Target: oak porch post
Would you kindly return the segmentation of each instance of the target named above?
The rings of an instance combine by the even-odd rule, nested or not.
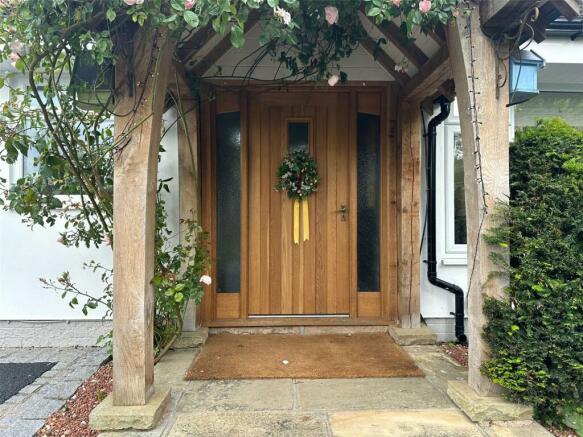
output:
[[[162,116],[172,51],[163,32],[140,28],[133,37],[133,56],[130,61],[122,55],[116,65],[117,98],[116,103],[115,131],[119,146],[115,156],[114,169],[114,241],[113,260],[114,264],[113,363],[113,405],[143,405],[147,403],[152,391],[154,354],[153,345],[154,294],[151,283],[154,267],[154,233],[158,154],[161,134]]]
[[[400,146],[398,163],[400,171],[398,198],[399,206],[398,232],[399,236],[398,263],[398,315],[401,328],[420,328],[420,256],[419,252],[420,238],[419,216],[420,198],[420,162],[421,116],[418,104],[410,102],[402,102],[399,117]]]
[[[198,103],[190,89],[186,71],[182,64],[174,63],[176,105],[178,121],[178,154],[179,176],[179,220],[194,220],[200,224],[200,213],[201,197],[199,173],[198,110]],[[194,331],[200,324],[200,312],[193,301],[188,301],[183,326],[183,331]],[[185,244],[185,225],[181,223],[180,230],[180,244]]]
[[[504,65],[498,65],[493,43],[481,31],[478,8],[476,4],[469,18],[462,15],[448,27],[448,43],[459,109],[464,155],[465,189],[468,259],[469,373],[468,384],[481,395],[493,394],[497,387],[480,372],[480,365],[488,359],[489,349],[481,335],[485,322],[482,308],[484,295],[500,296],[506,283],[501,277],[493,277],[489,274],[497,269],[488,256],[493,249],[485,244],[482,235],[494,224],[493,215],[495,203],[508,201],[509,189],[509,136],[508,91],[506,77],[497,78],[499,70],[503,76],[507,71]]]

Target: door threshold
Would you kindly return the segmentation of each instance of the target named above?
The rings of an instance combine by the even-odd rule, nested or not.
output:
[[[295,319],[314,318],[350,318],[349,314],[319,314],[299,315],[289,314],[291,315],[283,314],[285,315],[277,314],[271,315],[249,315],[248,318],[251,319],[268,319],[291,318]]]

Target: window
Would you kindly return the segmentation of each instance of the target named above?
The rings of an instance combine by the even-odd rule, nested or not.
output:
[[[445,240],[443,247],[444,253],[444,258],[465,258],[467,249],[465,198],[463,154],[463,147],[460,127],[458,123],[452,124],[445,123],[443,129],[443,148],[441,154],[443,158],[442,171],[443,177],[436,187],[438,191],[437,196],[438,205],[444,205],[441,220],[438,212],[438,233],[440,228],[444,230]],[[438,150],[438,158],[441,152]],[[438,173],[440,166],[438,162]]]
[[[36,166],[35,160],[39,155],[38,150],[34,147],[29,147],[28,151],[27,156],[22,156],[22,177],[26,177],[36,173],[37,169],[37,164]]]
[[[465,191],[464,186],[463,147],[461,137],[461,132],[454,132],[453,141],[453,191],[453,208],[454,230],[454,245],[467,244],[466,231]]]
[[[297,121],[288,121],[288,150],[291,152],[302,150],[308,152],[309,152],[309,131],[310,125],[309,121]]]

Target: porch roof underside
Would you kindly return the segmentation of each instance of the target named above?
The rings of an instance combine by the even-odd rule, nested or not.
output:
[[[436,56],[443,56],[443,50],[446,50],[445,33],[443,26],[430,34],[424,34],[417,30],[413,33],[413,38],[409,39],[399,30],[400,22],[396,20],[378,26],[361,11],[359,17],[367,36],[361,41],[357,50],[364,50],[369,58],[370,64],[374,63],[386,72],[385,76],[389,81],[398,83],[403,86],[408,83]],[[224,68],[222,74],[226,79],[233,75],[232,66],[222,65],[222,62],[229,58],[234,58],[242,59],[251,53],[258,45],[251,47],[249,43],[240,49],[236,49],[231,46],[228,34],[222,36],[215,33],[210,24],[200,29],[179,45],[178,56],[184,67],[185,71],[198,77],[220,79],[221,75],[216,73],[219,67]],[[259,16],[252,14],[248,20],[245,31],[247,39],[255,43],[259,32]],[[245,72],[248,64],[242,63],[238,71]],[[377,49],[377,42],[381,39],[385,39],[386,43],[379,44]]]
[[[400,30],[400,18],[378,26],[360,10],[359,17],[367,34],[352,55],[355,59],[353,65],[345,66],[340,62],[342,68],[349,71],[348,80],[364,80],[356,74],[351,76],[349,72],[377,68],[377,74],[365,80],[380,80],[397,83],[403,87],[402,98],[409,99],[433,98],[441,94],[453,99],[454,91],[444,26],[426,34],[416,31],[409,40]],[[258,14],[251,14],[246,25],[246,45],[240,49],[232,48],[228,35],[221,36],[215,33],[210,23],[191,35],[179,45],[178,52],[183,72],[203,78],[225,79],[246,75],[255,60],[251,54],[259,47],[257,39],[260,31]],[[493,35],[511,31],[533,6],[531,2],[512,0],[488,1],[489,7],[481,6],[481,25]],[[561,15],[569,19],[576,18],[581,11],[581,0],[543,0],[538,2],[539,17],[532,27],[536,42],[544,40],[547,25]],[[269,68],[278,63],[271,59],[264,59],[256,68]],[[376,46],[381,37],[387,42]],[[280,77],[286,72],[280,71]]]

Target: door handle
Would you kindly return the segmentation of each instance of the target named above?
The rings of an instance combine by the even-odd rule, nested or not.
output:
[[[345,204],[341,204],[339,210],[336,210],[335,213],[337,213],[341,214],[341,219],[342,221],[346,221],[346,216],[348,212],[348,209],[346,205]]]

